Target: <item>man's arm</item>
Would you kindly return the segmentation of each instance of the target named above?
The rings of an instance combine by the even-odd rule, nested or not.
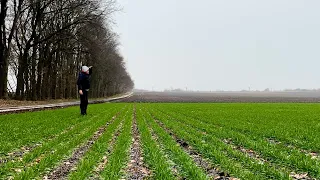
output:
[[[90,66],[89,69],[89,75],[93,74],[92,73],[92,66]]]
[[[82,81],[81,83],[82,79],[81,74],[79,74],[78,81],[77,82],[79,94],[82,95],[83,94],[82,89]]]

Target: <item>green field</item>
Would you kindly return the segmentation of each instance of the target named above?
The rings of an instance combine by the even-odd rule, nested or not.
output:
[[[89,115],[83,117],[79,115],[78,107],[0,116],[0,179],[53,179],[57,178],[70,179],[133,179],[134,174],[140,174],[142,178],[151,179],[214,179],[220,176],[235,179],[320,179],[320,104],[288,104],[282,103],[276,104],[260,103],[204,104],[199,103],[181,104],[177,103],[167,104],[147,104],[109,103],[89,106]]]

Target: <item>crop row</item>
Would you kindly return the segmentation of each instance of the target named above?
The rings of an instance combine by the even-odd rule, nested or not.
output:
[[[0,123],[7,127],[1,127],[0,146],[0,179],[140,179],[144,178],[151,179],[265,179],[320,179],[320,161],[318,154],[318,140],[314,139],[319,133],[317,128],[318,118],[317,105],[313,104],[139,104],[110,103],[90,106],[89,116],[80,117],[75,107],[57,110],[0,116]],[[305,127],[307,132],[296,134],[293,128],[299,132]],[[12,138],[8,128],[17,128],[12,131]],[[313,129],[306,126],[313,125]]]

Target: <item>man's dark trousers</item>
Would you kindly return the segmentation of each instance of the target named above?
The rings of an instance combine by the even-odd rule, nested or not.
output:
[[[80,102],[81,100],[80,105],[81,113],[82,115],[86,115],[87,114],[88,98],[88,91],[84,90],[83,91],[83,95],[80,95]]]

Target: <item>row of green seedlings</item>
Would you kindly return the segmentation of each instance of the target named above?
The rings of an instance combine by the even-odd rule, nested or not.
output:
[[[260,161],[261,159],[256,159],[257,161],[260,161],[259,163],[264,163],[264,162],[268,162],[264,160],[264,161]],[[213,130],[215,133],[217,133],[217,131],[215,131],[215,129],[214,130],[213,129],[211,133],[213,133]],[[249,156],[252,158],[252,156],[250,156],[250,155],[252,155],[252,153],[251,154],[249,153]],[[203,129],[199,129],[199,131],[202,131]],[[204,133],[207,133],[207,132],[204,132]],[[247,152],[245,152],[245,155]],[[184,122],[184,121],[183,121]],[[233,146],[232,146],[233,147]],[[240,148],[239,148],[240,149]],[[243,151],[242,151],[243,152]],[[249,151],[250,152],[250,151]],[[248,154],[247,154],[248,155]]]
[[[199,152],[203,157],[207,158],[214,164],[233,176],[246,179],[262,179],[275,178],[282,179],[283,174],[278,172],[276,169],[273,169],[263,164],[259,164],[259,162],[249,158],[244,154],[240,152],[235,151],[229,146],[225,144],[218,139],[191,126],[186,125],[187,122],[183,123],[169,118],[164,114],[160,112],[152,112],[153,115],[163,123],[170,129],[178,136],[184,138],[184,140],[193,146],[195,150]],[[199,122],[193,122],[195,124]]]
[[[172,171],[171,170],[171,166],[167,158],[157,142],[154,140],[149,128],[146,122],[146,120],[141,111],[139,106],[137,106],[136,116],[137,120],[137,123],[141,138],[141,141],[142,151],[144,159],[143,159],[145,164],[150,171],[151,171],[150,178],[157,179],[170,180],[175,178]]]
[[[184,122],[189,119],[190,122],[197,122],[197,126],[200,130],[204,129],[207,133],[215,135],[216,137],[225,141],[226,142],[230,141],[239,148],[242,147],[246,149],[251,150],[258,154],[261,159],[266,159],[262,161],[266,163],[277,168],[280,168],[292,177],[299,176],[297,177],[304,175],[307,179],[306,172],[308,172],[311,177],[319,178],[319,174],[320,170],[319,165],[319,160],[313,158],[305,154],[298,150],[291,149],[285,146],[277,144],[272,144],[265,140],[266,139],[255,134],[243,134],[239,132],[233,130],[227,126],[222,128],[223,127],[218,127],[212,123],[213,121],[209,119],[203,118],[200,120],[199,118],[189,117],[185,114],[181,114],[177,118],[177,111],[174,112],[171,112],[173,116],[177,119],[183,119],[183,123]],[[238,126],[234,124],[228,126]]]
[[[97,130],[98,129],[100,129],[105,126],[106,120],[111,120],[113,115],[117,112],[112,112],[112,113],[105,116],[103,114],[98,117],[98,121],[90,122],[92,123],[87,124],[87,127],[83,127],[83,131],[78,132],[77,134],[78,136],[71,138],[73,139],[67,139],[69,140],[64,139],[63,142],[56,146],[54,146],[55,149],[53,155],[51,154],[47,156],[42,157],[46,157],[37,164],[30,169],[29,168],[29,172],[31,172],[31,177],[27,170],[26,175],[24,178],[22,175],[18,176],[23,178],[22,179],[35,177],[40,175],[41,172],[45,169],[51,169],[56,165],[64,158],[70,156],[75,148],[76,148],[87,142]],[[45,161],[50,159],[49,163]],[[53,159],[54,161],[50,160]],[[33,170],[36,169],[36,171]]]
[[[101,173],[101,177],[104,179],[111,179],[111,180],[115,179],[119,179],[120,177],[125,175],[124,168],[128,161],[129,153],[129,149],[131,142],[132,136],[131,131],[133,116],[133,106],[129,112],[130,115],[125,120],[122,133],[119,136],[117,140],[113,149],[113,151],[110,155],[110,157],[108,163],[105,167],[103,171]]]
[[[318,119],[317,110],[317,106],[302,104],[272,104],[272,107],[270,104],[256,105],[252,107],[254,105],[241,105],[241,108],[234,114],[229,114],[233,112],[225,111],[222,113],[214,111],[216,108],[209,104],[208,105],[190,106],[184,107],[184,111],[179,110],[179,107],[170,106],[170,109],[174,111],[187,112],[192,111],[192,114],[187,114],[193,117],[203,117],[216,120],[215,122],[245,134],[254,134],[265,138],[269,140],[274,140],[278,142],[282,142],[283,145],[293,149],[299,150],[305,154],[314,157],[320,153],[319,144],[320,146],[319,135],[317,129]],[[232,122],[237,126],[228,126],[230,121],[224,121],[225,118],[232,119]],[[240,117],[236,115],[239,114],[243,112]],[[201,108],[201,110],[198,109],[194,110],[196,108]],[[259,126],[255,126],[258,122]]]
[[[40,147],[35,149],[31,152],[18,161],[14,161],[7,163],[1,167],[0,172],[0,178],[10,176],[16,179],[31,179],[39,176],[45,172],[46,170],[51,169],[63,158],[69,156],[74,148],[87,141],[97,129],[105,124],[105,119],[111,119],[112,117],[119,109],[115,109],[112,111],[110,111],[108,109],[103,111],[95,116],[89,118],[83,122],[70,131],[59,137],[49,142],[44,144]]]
[[[66,118],[66,113],[56,113],[52,111],[43,112],[27,113],[20,114],[0,115],[0,130],[1,134],[0,141],[0,158],[2,159],[7,156],[11,156],[14,154],[19,154],[20,148],[21,147],[26,145],[32,147],[34,142],[41,143],[43,139],[59,133],[60,132],[71,124],[76,122],[76,116],[74,113],[70,113],[71,118]],[[61,112],[69,112],[69,109],[58,110]]]
[[[12,162],[8,163],[9,164],[4,165],[1,166],[2,173],[0,174],[5,174],[5,171],[9,169],[5,167],[10,167],[12,168],[15,167],[23,166],[23,162],[28,162],[25,164],[31,164],[32,162],[32,160],[36,159],[41,153],[50,147],[57,142],[61,141],[64,137],[65,136],[60,136],[59,138],[54,140],[53,142],[47,141],[44,145],[44,147],[39,147],[35,149],[35,152],[33,152],[25,157],[17,159],[13,159]],[[20,165],[18,166],[16,162],[18,162],[21,161]],[[19,173],[19,170],[21,171],[21,169],[17,169],[16,169]],[[37,158],[37,161],[41,160],[38,158]],[[84,121],[80,122],[82,123],[86,122]],[[26,155],[25,152],[24,155]],[[2,167],[3,166],[4,166],[4,168]],[[80,124],[79,122],[78,124]]]
[[[306,150],[301,148],[294,145],[283,142],[282,142],[278,140],[273,137],[274,138],[265,138],[269,143],[274,144],[281,145],[279,146],[285,147],[289,149],[297,150],[306,155],[311,157],[312,159],[316,159],[320,160],[320,155],[319,153],[312,150]]]
[[[74,150],[72,156],[66,159],[47,175],[42,179],[65,179],[72,169],[77,165],[79,161],[84,155],[95,143],[104,133],[108,130],[109,124],[113,124],[113,123],[118,117],[120,113],[121,115],[121,111],[119,111],[112,119],[109,123],[108,121],[105,126],[100,127],[90,139],[86,142],[80,146],[75,149]]]
[[[62,136],[66,133],[78,126],[82,123],[87,122],[88,118],[85,119],[82,117],[71,115],[67,118],[59,118],[54,120],[52,118],[58,118],[55,116],[48,116],[51,118],[48,118],[50,123],[54,122],[56,124],[54,125],[46,124],[46,118],[41,117],[40,121],[45,121],[44,123],[41,123],[41,125],[49,127],[50,128],[47,128],[40,126],[41,131],[39,132],[40,134],[34,139],[29,137],[29,135],[24,133],[26,132],[22,130],[24,129],[28,129],[31,127],[21,127],[22,131],[20,133],[25,136],[19,139],[23,143],[19,143],[24,145],[20,148],[16,148],[12,150],[8,153],[6,155],[0,156],[0,165],[6,163],[10,161],[16,161],[20,159],[24,156],[45,143],[47,143],[54,140],[60,136]],[[118,107],[110,107],[106,106],[105,108],[111,108],[108,110],[112,111],[112,109],[116,109]],[[60,120],[62,119],[64,123],[56,122],[56,120]],[[60,111],[55,112],[58,114],[65,114]],[[34,124],[34,121],[31,123],[32,122],[25,120],[30,124]],[[34,116],[32,113],[28,115],[32,117]],[[30,143],[31,139],[32,139],[33,143]],[[47,134],[44,137],[43,134]],[[28,132],[33,132],[29,130]],[[34,132],[33,135],[35,134]]]
[[[127,173],[126,177],[122,178],[125,179],[148,179],[150,176],[150,170],[144,165],[143,160],[142,150],[141,143],[141,138],[137,122],[137,114],[136,105],[134,105],[133,125],[131,130],[133,135],[132,142],[130,149],[130,159],[128,163],[127,167],[125,170]]]
[[[173,139],[183,148],[185,152],[189,154],[189,156],[191,156],[193,160],[197,165],[205,170],[207,174],[210,179],[221,179],[219,178],[226,179],[230,179],[235,180],[238,178],[230,177],[230,175],[222,171],[218,168],[216,167],[206,159],[202,157],[202,155],[197,152],[186,142],[182,139],[181,139],[177,136],[161,122],[154,117],[150,112],[148,112],[157,123],[158,124],[169,134],[170,134]]]
[[[118,152],[122,149],[126,154],[126,146],[128,146],[127,140],[130,139],[130,131],[128,131],[128,127],[130,128],[132,116],[130,115],[132,114],[131,105],[126,111],[124,115],[118,118],[118,120],[109,125],[108,129],[95,143],[90,149],[83,157],[80,161],[75,170],[70,173],[68,177],[70,179],[87,179],[91,177],[108,179],[112,178],[116,178],[116,179],[120,177],[120,171],[123,165],[126,160],[126,156]]]
[[[207,178],[212,179],[227,179],[236,180],[239,178],[231,177],[230,176],[230,175],[222,171],[218,168],[214,166],[211,162],[206,159],[200,154],[194,150],[192,146],[191,146],[186,142],[182,139],[176,136],[171,130],[164,126],[164,124],[156,119],[155,117],[148,112],[150,116],[159,126],[165,130],[167,134],[169,134],[184,151],[191,157],[198,167],[202,168],[205,172],[207,174]]]
[[[177,166],[178,171],[181,178],[194,179],[208,179],[208,177],[204,170],[196,165],[196,164],[193,160],[177,143],[172,137],[153,120],[151,116],[150,116],[145,112],[143,110],[142,115],[143,116],[145,121],[149,127],[152,134],[153,132],[155,137],[156,136],[155,140],[160,144],[163,150],[168,156]]]
[[[234,177],[230,177],[230,175],[229,174],[222,171],[214,165],[209,161],[203,157],[202,156],[202,155],[195,151],[192,146],[191,146],[186,142],[182,139],[177,136],[169,129],[165,127],[163,123],[157,120],[148,110],[149,109],[144,108],[144,111],[148,114],[149,114],[152,119],[159,124],[176,142],[178,146],[179,144],[181,148],[192,158],[194,162],[206,172],[208,178],[211,179],[230,179],[234,180],[238,179]]]
[[[39,144],[61,132],[77,122],[79,118],[78,109],[74,107],[69,108],[56,110],[51,110],[36,112],[31,112],[18,114],[2,115],[0,117],[0,130],[1,134],[0,141],[0,159],[7,156],[12,156],[15,151],[19,152],[24,145],[27,149],[37,143]],[[97,105],[90,108],[90,113],[92,110],[93,114],[99,113],[95,107],[101,107]],[[113,106],[108,105],[103,108],[112,108]]]

